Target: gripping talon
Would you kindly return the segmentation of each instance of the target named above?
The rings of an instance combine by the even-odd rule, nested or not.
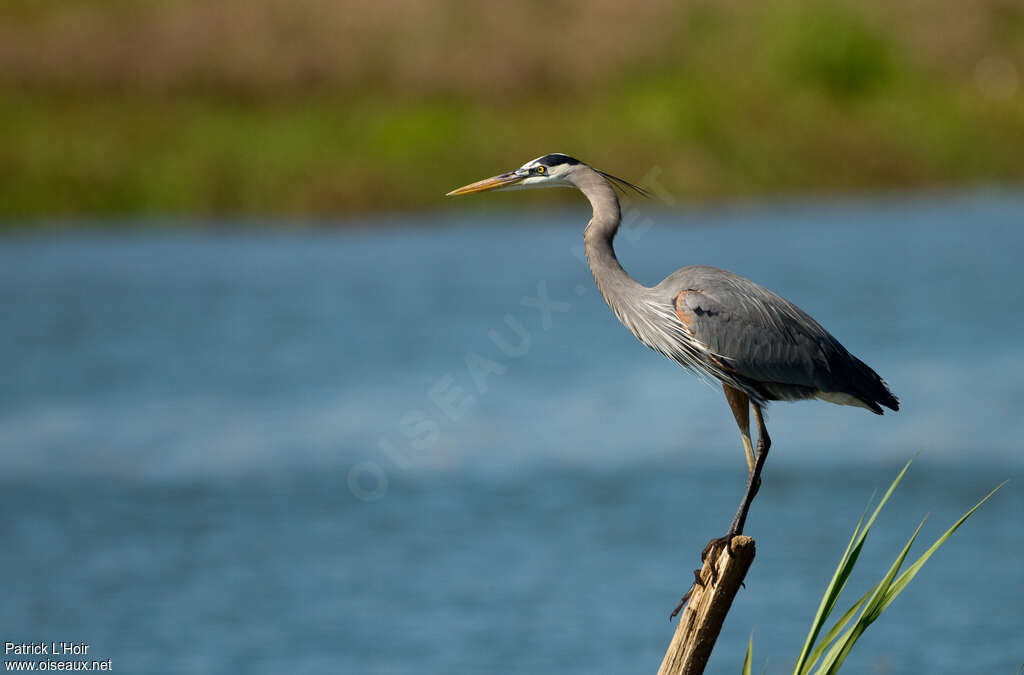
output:
[[[713,585],[717,583],[718,572],[713,560],[717,555],[718,548],[724,548],[730,556],[734,554],[732,547],[732,543],[733,535],[729,534],[723,537],[712,539],[705,548],[702,553],[702,562],[706,562],[710,554],[713,558],[711,567],[712,583]]]
[[[669,619],[670,623],[674,619],[685,605],[692,595],[694,589],[699,586],[701,588],[705,587],[704,582],[700,575],[700,569],[694,569],[694,581],[692,586],[684,595],[678,604],[671,613]]]
[[[735,535],[731,533],[724,536],[710,540],[701,553],[701,563],[706,563],[710,555],[712,558],[710,566],[711,586],[717,585],[718,580],[718,571],[715,563],[719,550],[723,549],[731,556],[733,555],[732,542]],[[691,597],[695,588],[700,587],[704,589],[707,585],[701,576],[701,569],[694,569],[694,583],[668,617],[670,621],[676,617]]]
[[[692,586],[691,589],[686,592],[678,604],[671,613],[668,620],[671,622],[679,613],[689,599],[693,591]]]

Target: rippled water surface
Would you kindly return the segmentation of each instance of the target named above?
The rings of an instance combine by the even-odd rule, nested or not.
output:
[[[743,489],[743,451],[722,394],[635,342],[604,306],[580,257],[583,210],[409,220],[340,231],[39,235],[0,240],[0,367],[0,529],[4,594],[0,640],[85,642],[117,672],[148,673],[654,673],[673,629],[666,616],[687,586],[704,543],[725,530]],[[634,213],[617,243],[622,263],[649,285],[683,264],[713,264],[741,273],[795,301],[885,377],[904,403],[900,414],[880,416],[816,402],[772,406],[768,422],[775,443],[747,529],[758,541],[758,556],[726,624],[708,672],[737,673],[752,630],[756,671],[789,672],[835,562],[874,489],[883,488],[909,456],[921,454],[871,536],[842,610],[879,578],[922,516],[930,512],[919,551],[999,481],[1021,476],[1024,397],[1024,199],[1004,194],[833,205],[768,206],[722,211]],[[865,637],[848,664],[849,672],[1015,672],[1024,660],[1024,492],[1016,479],[961,529]]]

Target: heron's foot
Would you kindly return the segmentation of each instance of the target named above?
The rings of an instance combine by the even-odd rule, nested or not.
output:
[[[670,614],[669,619],[670,622],[676,617],[691,597],[695,588],[700,587],[704,587],[704,583],[700,575],[700,569],[696,569],[693,571],[694,575],[694,581],[690,588],[682,597],[679,603]]]
[[[718,552],[724,547],[731,556],[733,552],[731,545],[733,537],[738,536],[731,532],[722,537],[711,539],[702,552],[701,557],[702,562],[706,562],[710,555],[713,560],[718,557]],[[713,564],[712,571],[713,575],[718,574]],[[713,578],[713,584],[716,579]]]
[[[702,552],[701,557],[702,562],[707,562],[710,555],[711,559],[710,567],[711,585],[717,584],[718,574],[716,563],[721,551],[726,550],[729,555],[733,555],[732,540],[737,535],[731,532],[729,534],[711,540]],[[704,588],[706,584],[701,575],[701,569],[694,569],[694,581],[690,588],[681,599],[678,605],[674,608],[669,617],[670,621],[675,618],[690,599],[694,590],[698,587]]]
[[[668,619],[670,623],[678,615],[689,599],[693,591],[692,587],[691,589],[687,591],[681,599],[679,603],[672,611]]]

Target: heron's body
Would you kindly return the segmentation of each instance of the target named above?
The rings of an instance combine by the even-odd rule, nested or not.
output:
[[[762,405],[769,401],[818,398],[835,403],[859,406],[881,414],[880,403],[893,409],[898,404],[876,373],[854,356],[811,317],[791,303],[759,285],[726,270],[705,266],[683,267],[647,292],[645,300],[650,319],[644,323],[623,318],[623,322],[643,343],[692,370],[713,377],[745,393],[753,402]],[[652,322],[659,325],[651,331]]]
[[[747,492],[727,537],[741,533],[748,507],[761,482],[759,477],[770,443],[761,412],[768,401],[819,398],[833,403],[859,406],[881,415],[883,406],[897,411],[899,402],[876,372],[854,356],[809,315],[785,299],[751,281],[727,271],[709,266],[690,266],[678,270],[653,287],[646,287],[629,277],[614,254],[613,240],[621,222],[620,206],[613,184],[636,187],[560,153],[534,159],[517,170],[460,188],[449,194],[524,187],[571,186],[583,192],[592,205],[593,215],[584,232],[586,254],[596,284],[615,315],[641,342],[694,372],[720,380],[741,433],[750,473]],[[753,453],[749,430],[749,407],[753,408],[759,431],[757,458]]]

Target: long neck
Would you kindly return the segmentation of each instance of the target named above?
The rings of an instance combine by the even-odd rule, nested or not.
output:
[[[581,164],[573,181],[589,200],[593,209],[593,215],[584,232],[585,250],[589,265],[597,285],[607,303],[621,320],[629,298],[647,289],[627,275],[616,256],[612,245],[621,220],[620,206],[614,190],[609,181],[596,171]]]

